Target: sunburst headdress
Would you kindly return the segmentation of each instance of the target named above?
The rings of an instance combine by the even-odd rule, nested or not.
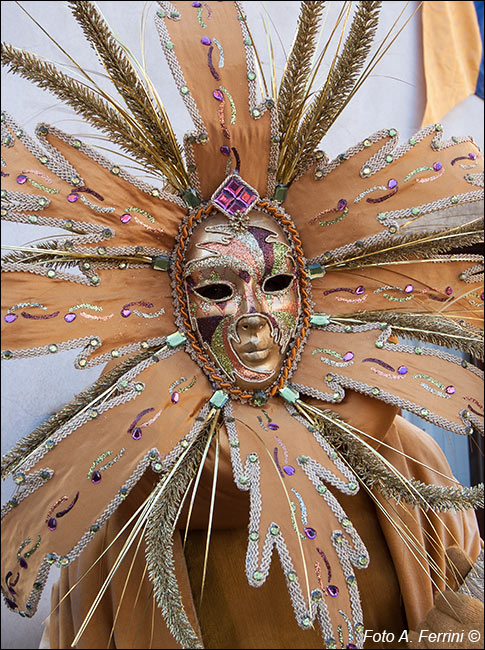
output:
[[[353,391],[409,411],[459,435],[483,429],[480,371],[466,357],[484,358],[480,316],[483,299],[481,256],[452,252],[482,241],[483,158],[470,137],[444,140],[440,124],[428,126],[404,143],[395,129],[382,129],[330,161],[317,147],[356,89],[377,24],[380,2],[359,2],[348,36],[321,90],[312,91],[312,64],[324,2],[303,2],[298,29],[277,95],[259,102],[253,43],[240,2],[159,2],[155,19],[163,51],[194,126],[179,148],[162,102],[149,80],[140,74],[91,2],[70,2],[71,9],[124,102],[113,99],[94,84],[91,88],[26,52],[4,45],[3,64],[61,98],[147,169],[165,180],[164,190],[135,179],[77,138],[42,123],[33,139],[6,113],[2,113],[2,219],[65,229],[67,236],[41,246],[13,250],[4,259],[5,285],[2,301],[3,360],[79,349],[76,368],[118,361],[100,380],[23,440],[3,458],[3,477],[12,474],[19,489],[4,508],[2,588],[8,607],[24,616],[33,615],[51,564],[66,567],[80,554],[146,471],[160,476],[137,519],[133,535],[146,527],[147,561],[157,600],[175,638],[185,647],[202,647],[180,604],[173,571],[171,541],[182,504],[212,445],[227,435],[236,485],[251,495],[246,571],[249,583],[256,587],[266,581],[274,546],[280,557],[298,624],[305,629],[318,620],[326,646],[335,647],[336,620],[347,620],[346,647],[363,646],[363,621],[355,570],[368,566],[369,554],[334,494],[356,494],[360,483],[390,498],[427,509],[468,508],[481,503],[481,488],[429,486],[399,474],[365,441],[364,418],[347,407]],[[259,307],[245,307],[233,321],[213,314],[234,295],[225,273],[206,275],[222,258],[226,266],[241,261],[237,283],[254,284]],[[279,349],[277,370],[253,370],[265,348],[244,348],[243,328],[257,325],[258,314]],[[327,585],[312,570],[324,547],[334,581]],[[290,284],[298,307],[277,309]],[[405,335],[414,338],[413,344],[398,342]]]

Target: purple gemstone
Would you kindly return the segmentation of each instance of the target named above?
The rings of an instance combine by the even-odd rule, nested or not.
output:
[[[312,540],[316,538],[317,534],[316,530],[310,527],[304,527],[304,532],[308,539]]]
[[[388,188],[390,189],[394,189],[397,187],[398,183],[396,179],[393,178],[388,181]]]
[[[211,41],[212,42],[210,38],[206,36],[205,36],[201,38],[201,43],[207,46],[211,45]]]
[[[213,91],[213,96],[216,100],[221,101],[225,100],[224,99],[224,95],[223,92],[217,89]]]
[[[435,162],[433,166],[433,169],[436,171],[440,171],[442,168],[442,164],[439,162]]]
[[[408,284],[404,289],[404,292],[407,293],[412,293],[414,290],[414,286],[412,284]]]
[[[131,220],[132,216],[132,215],[128,213],[124,213],[120,218],[120,220],[121,222],[126,224],[127,223]]]
[[[179,402],[180,398],[179,393],[175,391],[171,395],[171,402],[175,404]]]
[[[445,390],[447,394],[451,395],[455,394],[456,390],[456,389],[454,386],[450,385],[448,386],[447,386]]]
[[[91,481],[93,484],[97,484],[101,481],[102,477],[100,472],[96,470],[92,472],[91,477]]]
[[[283,468],[284,472],[288,475],[291,476],[295,474],[295,468],[292,466],[288,465],[284,465]]]
[[[70,193],[67,197],[67,200],[72,203],[76,202],[79,198],[79,196],[77,193],[73,192],[74,193]]]
[[[26,569],[28,568],[28,565],[24,557],[22,555],[19,559],[19,563],[21,568]]]
[[[481,300],[484,301],[485,299],[485,293],[483,292],[482,291],[480,298],[481,296]]]
[[[477,156],[475,155],[477,154],[471,153],[467,156],[472,160],[476,160]]]
[[[357,650],[357,646],[355,644],[351,643],[350,643],[346,645],[346,649],[351,650]]]
[[[449,296],[453,294],[453,290],[452,287],[448,286],[447,288],[446,286],[445,293]]]
[[[50,517],[47,523],[49,530],[53,531],[56,529],[57,525],[57,521],[55,517]]]
[[[408,372],[408,368],[405,366],[399,366],[397,370],[398,374],[403,375],[407,374]]]
[[[361,295],[365,293],[365,287],[361,285],[355,289],[355,294],[357,295]]]
[[[16,180],[18,184],[24,184],[28,179],[26,175],[21,174],[16,177]]]
[[[64,320],[69,323],[73,322],[76,318],[78,316],[74,313],[70,312],[64,316]]]
[[[12,313],[5,315],[4,320],[8,323],[14,322],[18,317],[16,314]]]
[[[338,201],[337,208],[337,209],[341,211],[345,209],[347,206],[347,202],[345,199],[341,199]]]
[[[345,361],[349,361],[353,359],[354,357],[354,353],[350,351],[349,351],[343,356],[343,360]]]
[[[197,8],[201,7],[202,3],[198,1],[194,1],[193,3],[192,1],[192,6],[196,8]]]
[[[229,156],[231,152],[230,147],[226,145],[224,145],[220,147],[220,149],[221,153],[226,156]]]
[[[272,430],[278,430],[280,426],[273,422],[269,422],[271,423],[268,423],[268,428]]]
[[[130,309],[126,308],[125,308],[121,310],[121,313],[122,317],[126,318],[130,316],[131,314],[132,313]]]
[[[142,432],[140,428],[138,427],[137,427],[133,430],[132,434],[132,438],[135,440],[140,440],[142,436]]]
[[[326,590],[329,595],[334,598],[338,596],[339,594],[339,588],[335,585],[328,585]]]

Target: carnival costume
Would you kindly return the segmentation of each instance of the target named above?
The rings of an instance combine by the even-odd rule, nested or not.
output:
[[[218,564],[230,561],[215,530],[239,515],[231,510],[237,499],[225,486],[223,470],[229,468],[249,510],[245,569],[249,587],[262,587],[277,553],[298,626],[304,630],[319,626],[325,647],[363,647],[365,621],[358,589],[374,552],[363,543],[352,504],[375,499],[386,541],[377,529],[372,544],[395,570],[408,624],[415,627],[433,604],[433,592],[451,585],[445,569],[445,548],[457,544],[476,560],[479,541],[471,509],[482,502],[481,488],[456,485],[439,453],[419,430],[393,418],[400,408],[459,435],[483,429],[482,373],[468,358],[484,358],[480,321],[483,294],[481,256],[454,252],[482,241],[483,158],[470,137],[443,139],[441,125],[431,125],[403,143],[394,128],[383,129],[331,160],[317,147],[351,96],[375,33],[380,2],[360,2],[347,38],[322,89],[311,91],[312,64],[324,2],[305,2],[278,95],[259,102],[253,43],[240,2],[159,2],[155,20],[168,65],[195,126],[179,148],[156,90],[136,69],[91,2],[68,3],[126,105],[90,89],[28,53],[4,45],[3,60],[9,68],[55,93],[153,174],[164,179],[163,190],[134,178],[76,137],[41,123],[33,140],[7,113],[2,113],[2,219],[66,229],[67,237],[6,255],[2,304],[3,360],[79,349],[77,369],[113,362],[99,380],[4,456],[2,476],[13,474],[18,490],[4,508],[2,586],[7,606],[24,617],[33,615],[51,564],[74,571],[76,558],[97,546],[104,532],[109,541],[128,524],[126,545],[108,561],[113,570],[131,555],[144,534],[147,570],[164,624],[180,647],[203,647],[186,576],[181,575],[180,527],[199,528],[203,512],[210,532],[203,544],[202,583],[212,580],[207,563],[211,530]],[[203,507],[197,507],[197,488],[209,490]],[[420,572],[429,573],[418,592],[413,580]],[[213,513],[226,502],[221,523]],[[227,607],[241,608],[240,593]]]

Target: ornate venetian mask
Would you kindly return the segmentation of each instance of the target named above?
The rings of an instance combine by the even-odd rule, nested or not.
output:
[[[211,215],[194,230],[187,248],[184,276],[187,301],[193,330],[197,332],[200,342],[229,379],[244,389],[254,391],[266,388],[274,382],[278,376],[290,342],[297,328],[300,311],[300,295],[297,269],[287,236],[279,224],[267,214],[253,210],[243,219],[230,221],[222,214]]]

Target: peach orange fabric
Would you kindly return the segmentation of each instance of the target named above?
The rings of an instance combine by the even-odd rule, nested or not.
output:
[[[175,540],[177,571],[189,616],[196,626],[196,610],[205,647],[266,648],[322,648],[322,641],[317,631],[302,631],[296,624],[279,565],[276,561],[267,582],[262,588],[254,590],[248,586],[244,572],[244,561],[247,537],[243,507],[224,530],[224,513],[229,514],[230,468],[225,469],[219,484],[223,493],[227,486],[226,499],[217,516],[217,529],[213,532],[205,592],[201,608],[198,602],[205,535],[203,530],[191,530],[184,561],[178,535]],[[371,565],[358,575],[366,628],[398,632],[408,628],[416,628],[433,605],[433,588],[424,562],[422,567],[413,559],[384,515],[380,514],[369,495],[362,490],[356,497],[338,497],[371,552]],[[143,579],[139,599],[135,600],[144,569],[143,552],[140,548],[115,628],[113,648],[176,648],[159,612],[155,611],[152,636],[152,604],[148,581]],[[412,532],[444,570],[445,564],[444,548],[458,544],[475,561],[481,544],[473,512],[425,516],[414,510],[398,508]],[[110,561],[116,556],[114,549],[106,562],[101,562],[73,591],[52,614],[50,626],[51,648],[68,648],[79,625],[97,593]],[[416,456],[427,466],[449,475],[450,471],[442,452],[430,437],[398,416],[383,439],[385,443],[411,456]],[[53,595],[53,607],[79,579],[112,537],[122,521],[150,488],[143,478],[132,498],[126,501],[109,523],[104,539],[100,537],[95,549],[92,544],[76,563],[63,572]],[[125,568],[117,574],[94,619],[78,644],[77,648],[106,648],[119,597],[124,585],[128,563]],[[450,483],[432,471],[406,459],[382,445],[379,450],[406,475],[414,474],[418,479],[439,484]],[[433,545],[426,536],[432,532],[430,521],[435,527],[440,541]],[[247,506],[245,494],[239,493],[242,506]],[[221,460],[223,467],[227,464],[227,449]],[[202,525],[203,517],[198,517],[194,529]],[[189,595],[187,570],[194,599]],[[367,643],[366,648],[387,646]],[[204,503],[199,503],[199,512],[204,511]],[[386,509],[390,509],[383,499],[379,499]],[[236,491],[230,497],[237,500]]]
[[[422,126],[439,121],[455,106],[475,91],[481,59],[482,43],[473,1],[465,1],[455,2],[434,0],[424,2],[422,7],[423,53],[427,101]]]

